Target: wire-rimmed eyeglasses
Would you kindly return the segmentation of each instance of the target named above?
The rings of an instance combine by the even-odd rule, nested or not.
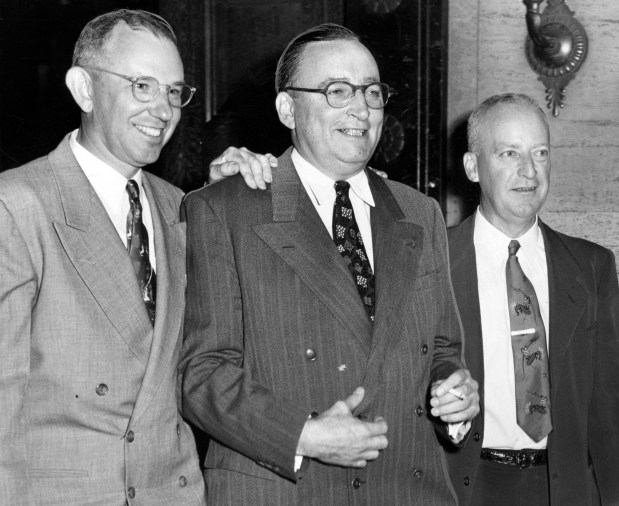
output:
[[[389,85],[379,82],[362,85],[356,85],[343,81],[335,81],[328,84],[322,89],[291,87],[282,88],[280,91],[285,91],[289,90],[324,94],[329,105],[334,108],[343,108],[352,102],[357,90],[361,90],[365,98],[366,103],[369,108],[376,109],[381,109],[385,107],[391,94]]]
[[[139,101],[145,103],[152,101],[157,97],[161,88],[165,88],[167,92],[168,100],[173,107],[181,108],[187,105],[191,100],[196,90],[196,88],[181,82],[170,85],[163,85],[155,78],[148,76],[133,77],[125,75],[105,69],[88,65],[81,65],[81,67],[111,74],[124,79],[132,83],[132,92],[135,98]]]

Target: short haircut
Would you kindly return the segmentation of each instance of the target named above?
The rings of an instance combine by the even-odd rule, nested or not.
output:
[[[530,109],[537,113],[544,123],[549,133],[549,124],[545,113],[533,98],[524,94],[507,93],[492,96],[485,100],[475,108],[468,118],[467,130],[468,144],[468,151],[477,155],[481,152],[481,134],[484,123],[490,113],[494,110],[504,106],[515,106],[524,109]]]
[[[119,9],[101,15],[88,22],[82,31],[75,45],[73,54],[72,65],[96,65],[98,59],[115,26],[122,22],[126,23],[130,28],[136,30],[145,29],[160,38],[167,39],[177,45],[177,38],[170,24],[163,18],[156,14],[142,10]]]
[[[280,57],[277,66],[275,80],[276,93],[289,86],[294,86],[303,50],[309,43],[323,41],[348,40],[359,41],[359,37],[354,32],[349,29],[339,25],[331,23],[327,23],[313,27],[294,38],[288,45]]]

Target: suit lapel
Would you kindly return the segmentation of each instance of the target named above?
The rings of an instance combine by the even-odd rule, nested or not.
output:
[[[290,158],[290,150],[279,159],[279,168],[272,186],[273,223],[253,226],[255,233],[296,273],[312,292],[332,313],[339,322],[350,330],[351,334],[369,346],[372,330],[372,326],[366,314],[349,270],[335,247],[331,238],[300,181]]]
[[[567,247],[555,233],[539,220],[544,239],[548,271],[550,301],[549,314],[549,351],[551,386],[551,399],[556,392],[564,369],[563,364],[566,351],[573,336],[574,330],[583,313],[585,305],[586,290],[581,283],[580,278],[581,268]]]
[[[61,202],[65,216],[65,222],[53,223],[60,241],[74,267],[113,326],[138,359],[144,363],[148,361],[151,340],[146,338],[152,330],[140,293],[135,275],[127,251],[94,190],[72,154],[67,137],[56,150],[48,156],[56,180]]]
[[[484,368],[483,357],[483,344],[477,273],[475,248],[473,240],[474,234],[475,213],[458,226],[448,230],[451,276],[459,312],[464,329],[463,349],[467,368],[479,383],[481,403],[483,408]]]
[[[376,349],[384,345],[384,338],[393,337],[392,324],[395,315],[402,312],[407,299],[405,295],[410,291],[416,277],[420,254],[423,248],[423,231],[418,224],[406,218],[394,196],[384,180],[371,171],[367,171],[370,186],[375,202],[375,207],[371,209],[372,242],[374,251],[374,264],[376,279],[376,321],[374,327],[373,348]]]
[[[157,313],[149,361],[132,418],[132,424],[142,415],[156,394],[163,379],[170,376],[168,369],[177,365],[174,355],[180,333],[184,307],[185,267],[184,257],[185,239],[185,223],[180,223],[178,204],[174,199],[169,199],[156,184],[151,183],[151,174],[144,172],[143,185],[150,207],[153,224],[157,265]]]

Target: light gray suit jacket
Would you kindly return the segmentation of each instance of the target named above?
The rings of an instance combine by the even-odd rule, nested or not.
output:
[[[188,283],[185,339],[181,362],[183,373],[183,414],[213,436],[206,458],[207,499],[210,505],[384,505],[415,504],[431,506],[456,504],[443,455],[427,410],[427,392],[432,379],[445,377],[460,366],[460,327],[449,278],[445,229],[438,203],[405,186],[368,174],[376,206],[371,212],[376,282],[376,322],[370,324],[351,275],[303,187],[287,152],[281,158],[268,191],[250,191],[240,177],[230,178],[190,194],[184,202],[188,227]],[[389,447],[364,469],[343,468],[310,461],[307,470],[294,474],[294,456],[302,428],[311,411],[324,411],[336,401],[348,397],[359,384],[366,388],[366,398],[354,414],[368,421],[383,415],[388,424]]]
[[[184,306],[185,272],[185,227],[177,218],[182,192],[147,172],[142,183],[152,211],[157,262],[158,301],[154,330],[149,321],[128,254],[106,212],[70,150],[67,136],[54,152],[27,165],[0,174],[0,504],[55,505],[200,505],[204,503],[204,490],[191,431],[181,418],[176,403],[176,372]]]

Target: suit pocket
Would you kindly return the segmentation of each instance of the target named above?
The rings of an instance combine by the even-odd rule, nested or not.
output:
[[[29,468],[28,471],[30,478],[87,478],[89,475],[88,471],[79,469],[65,469],[43,468]]]

